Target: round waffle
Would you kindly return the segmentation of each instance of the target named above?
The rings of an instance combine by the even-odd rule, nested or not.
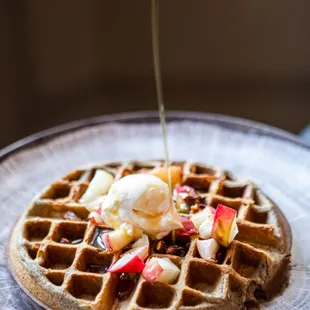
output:
[[[115,181],[128,174],[150,171],[163,165],[163,161],[150,161],[146,162],[107,163],[76,170],[51,185],[41,194],[34,199],[15,227],[10,242],[10,262],[13,273],[20,284],[32,297],[46,307],[54,309],[154,309],[244,309],[258,306],[261,301],[271,298],[281,291],[286,281],[292,240],[289,225],[277,206],[260,191],[252,182],[239,180],[228,172],[206,166],[200,163],[176,162],[171,164],[182,172],[182,184],[191,186],[199,190],[200,196],[204,196],[207,204],[216,208],[219,203],[237,210],[237,221],[239,232],[228,248],[222,252],[218,264],[210,263],[201,258],[196,246],[197,238],[192,238],[187,252],[183,257],[167,254],[159,254],[156,249],[157,243],[152,241],[150,256],[167,257],[180,268],[181,272],[176,282],[172,285],[161,283],[150,284],[141,276],[135,278],[135,284],[128,295],[122,296],[120,286],[122,281],[119,275],[106,272],[110,265],[119,258],[120,253],[111,254],[103,250],[98,243],[98,236],[109,227],[92,225],[84,220],[89,213],[83,205],[78,202],[95,173],[96,169],[104,169],[114,175]]]

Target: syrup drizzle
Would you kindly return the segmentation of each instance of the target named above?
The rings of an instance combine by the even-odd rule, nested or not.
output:
[[[159,47],[159,25],[158,21],[159,13],[159,0],[152,0],[152,16],[151,20],[152,26],[152,39],[153,51],[154,71],[156,87],[157,99],[162,132],[164,145],[165,157],[165,166],[167,170],[167,177],[169,189],[169,195],[173,204],[170,166],[168,147],[167,141],[166,120],[164,103],[163,98],[162,84],[160,64]],[[134,274],[122,273],[120,276],[118,285],[117,290],[117,296],[121,301],[129,297],[140,275]],[[176,232],[172,231],[172,243],[175,244],[175,233]]]
[[[167,169],[167,176],[170,194],[171,196],[171,180],[170,165],[168,147],[167,140],[166,121],[165,110],[164,106],[162,85],[161,72],[160,62],[159,47],[159,25],[158,21],[159,17],[159,0],[152,0],[152,36],[153,50],[154,70],[156,86],[157,98],[160,119],[164,143],[165,157],[165,165]]]
[[[163,98],[162,81],[161,68],[160,64],[159,41],[159,0],[152,0],[152,16],[151,20],[152,24],[152,40],[153,50],[154,70],[156,87],[158,107],[161,125],[164,145],[165,155],[165,166],[167,170],[167,177],[169,189],[169,196],[172,204],[173,204],[171,179],[170,164],[169,156],[167,139],[166,120],[164,102]],[[175,242],[175,232],[173,229],[172,234],[172,238],[174,244]]]

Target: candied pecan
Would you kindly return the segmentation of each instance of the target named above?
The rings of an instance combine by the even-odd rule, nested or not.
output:
[[[133,173],[133,171],[128,169],[125,169],[122,173],[122,177],[124,177]]]
[[[187,204],[191,206],[197,204],[205,204],[205,197],[200,196],[196,194],[192,194],[187,196],[184,198],[184,200]]]
[[[194,204],[196,205],[192,205],[191,208],[191,212],[194,213],[200,212],[201,210],[205,209],[206,205],[204,204]]]
[[[186,253],[186,251],[185,247],[176,245],[171,245],[173,246],[169,246],[166,252],[166,254],[174,255],[184,257]]]
[[[157,253],[164,254],[165,254],[167,249],[166,247],[166,243],[162,240],[158,242],[155,249]]]

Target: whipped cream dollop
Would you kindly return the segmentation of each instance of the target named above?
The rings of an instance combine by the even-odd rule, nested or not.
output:
[[[157,177],[146,174],[134,174],[126,176],[113,184],[110,188],[105,200],[102,205],[102,211],[101,215],[106,224],[116,229],[125,224],[128,228],[128,233],[135,237],[139,237],[144,232],[154,239],[161,239],[175,229],[183,228],[180,218],[169,194],[169,188],[167,184]]]

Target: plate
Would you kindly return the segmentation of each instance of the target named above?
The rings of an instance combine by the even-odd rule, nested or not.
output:
[[[310,235],[308,231],[310,220],[310,147],[291,134],[269,126],[246,120],[226,116],[185,112],[169,112],[167,116],[168,143],[171,160],[196,160],[227,169],[236,175],[251,179],[281,208],[291,226],[293,237],[292,260],[289,284],[282,295],[263,305],[262,309],[310,309]],[[77,167],[88,163],[109,160],[152,159],[164,158],[163,142],[157,112],[141,112],[104,116],[80,121],[50,129],[24,139],[0,151],[0,208],[1,212],[0,223],[0,309],[42,309],[32,299],[25,294],[11,276],[6,263],[6,248],[11,229],[18,218],[36,193],[49,184]]]

